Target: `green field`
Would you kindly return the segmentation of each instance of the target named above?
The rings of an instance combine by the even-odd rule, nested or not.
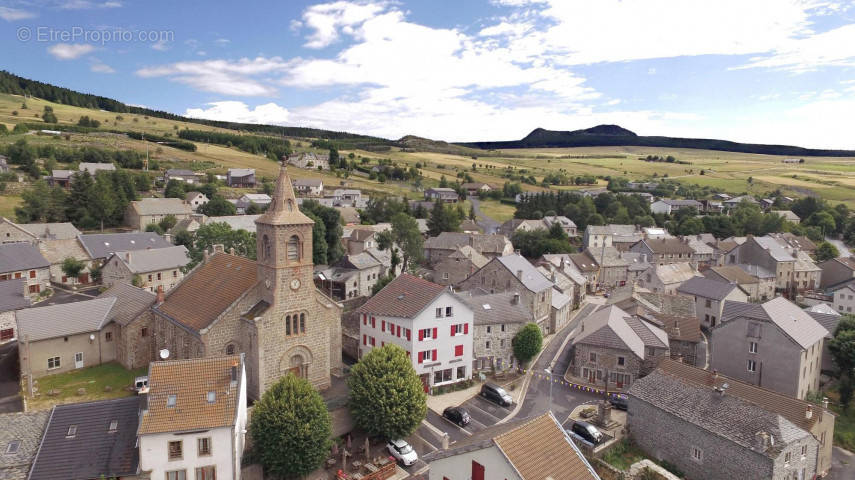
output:
[[[37,395],[33,397],[26,396],[27,410],[41,410],[50,408],[57,404],[108,399],[136,395],[133,391],[128,389],[133,383],[135,377],[147,374],[148,367],[132,370],[127,370],[115,361],[97,366],[84,368],[60,374],[44,376],[35,380]],[[82,396],[77,393],[80,388],[86,390]],[[54,395],[48,395],[51,390],[59,391]]]

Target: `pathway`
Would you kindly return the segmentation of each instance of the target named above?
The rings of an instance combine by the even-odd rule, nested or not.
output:
[[[831,238],[826,236],[825,240],[835,246],[838,250],[841,257],[848,257],[852,256],[852,254],[848,247],[840,240]]]
[[[500,223],[486,215],[480,209],[480,200],[474,197],[469,197],[468,199],[473,207],[476,217],[478,225],[484,230],[484,233],[492,233],[496,231],[500,225]]]

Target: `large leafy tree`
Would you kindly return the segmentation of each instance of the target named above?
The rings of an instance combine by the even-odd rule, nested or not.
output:
[[[236,212],[236,206],[219,194],[216,194],[205,204],[199,207],[199,212],[211,217],[234,215]]]
[[[77,279],[80,274],[86,267],[86,266],[83,262],[72,257],[68,257],[63,260],[61,267],[62,271],[66,276],[70,278]]]
[[[344,248],[340,240],[343,234],[342,225],[342,220],[339,211],[334,208],[324,206],[314,200],[307,200],[300,206],[301,212],[313,214],[315,218],[323,222],[324,228],[321,237],[326,243],[326,263],[334,264],[344,255]],[[313,236],[319,235],[322,232],[313,230]],[[316,264],[320,263],[315,261]]]
[[[268,474],[278,477],[294,477],[304,475],[311,472],[320,466],[326,457],[331,446],[331,420],[325,404],[320,395],[307,380],[296,377],[291,372],[268,389],[254,407],[249,431],[252,439],[254,452]]]
[[[391,219],[391,229],[378,235],[378,244],[379,248],[384,250],[394,248],[395,245],[400,248],[402,259],[402,267],[405,272],[422,260],[424,248],[422,235],[419,230],[417,221],[412,216],[402,213],[397,213]]]
[[[840,321],[834,336],[829,342],[828,347],[835,364],[838,368],[840,401],[844,408],[847,408],[855,389],[855,354],[855,317],[847,316]]]
[[[192,241],[189,234],[183,234],[179,240],[190,250],[191,263],[185,268],[190,269],[202,260],[205,250],[210,250],[214,244],[222,244],[228,253],[233,247],[236,255],[244,256],[251,259],[256,259],[256,234],[242,229],[234,231],[228,224],[221,222],[212,222],[204,225],[197,230]]]
[[[835,258],[839,257],[839,252],[837,248],[833,245],[826,241],[824,241],[819,244],[815,253],[816,260],[821,262]]]
[[[512,340],[512,344],[514,355],[518,361],[524,364],[528,362],[540,352],[543,339],[541,330],[535,323],[528,323],[516,334]]]
[[[412,366],[411,360],[403,349],[397,345],[389,344],[372,350],[366,355],[352,368],[348,383],[350,390],[350,410],[357,425],[372,435],[390,439],[402,438],[411,434],[426,416],[426,398],[421,381]]]
[[[314,221],[312,232],[313,254],[313,263],[316,265],[326,265],[328,260],[328,246],[326,238],[326,227],[323,221],[314,214],[310,212],[306,212],[307,216]]]
[[[431,214],[427,222],[428,229],[431,236],[436,236],[443,232],[455,232],[460,230],[460,224],[462,220],[456,209],[448,207],[441,201],[436,201],[431,211]]]

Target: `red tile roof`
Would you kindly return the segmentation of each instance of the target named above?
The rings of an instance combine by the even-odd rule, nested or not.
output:
[[[401,274],[359,308],[358,312],[402,318],[413,318],[442,293],[445,287],[414,276],[409,274]]]

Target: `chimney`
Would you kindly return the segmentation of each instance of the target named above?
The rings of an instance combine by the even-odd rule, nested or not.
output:
[[[470,247],[474,248],[474,235],[470,234],[468,237],[468,242]]]
[[[163,237],[167,242],[172,243],[172,235],[168,233],[165,233],[163,236]]]
[[[230,255],[235,255],[235,249],[234,247],[230,247],[229,252]]]
[[[225,251],[224,244],[215,244],[212,246],[214,254],[215,253],[225,253]]]
[[[758,451],[765,452],[769,448],[770,444],[770,437],[768,433],[762,431],[755,433],[755,447]]]
[[[812,405],[808,405],[805,412],[805,418],[809,420],[810,419],[812,418],[813,414]]]
[[[800,250],[798,248],[794,248],[793,251],[792,256],[795,258],[797,258],[799,254]]]
[[[520,302],[520,294],[517,292],[516,291],[513,295],[512,304],[515,305],[519,304]]]
[[[163,287],[164,286],[160,285],[157,287],[156,298],[156,304],[159,305],[163,303],[165,299],[165,295],[164,292]]]
[[[129,251],[126,252],[126,257],[125,259],[126,263],[130,263],[131,261],[131,252]]]
[[[824,409],[828,409],[829,401],[830,400],[826,397],[823,397],[822,402],[822,406]]]
[[[522,279],[523,272],[520,268],[520,270],[517,270],[516,275],[517,279]]]
[[[204,249],[206,250],[203,250],[203,263],[207,263],[210,257],[210,253],[208,249]]]

